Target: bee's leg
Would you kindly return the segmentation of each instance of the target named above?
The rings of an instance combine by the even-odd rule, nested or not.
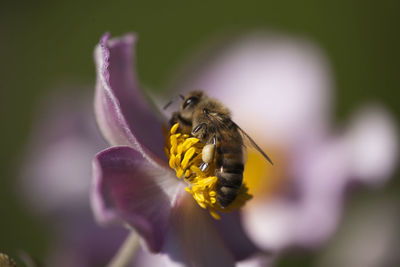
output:
[[[202,162],[199,167],[202,172],[203,172],[208,168],[209,164],[205,162]]]
[[[196,135],[201,129],[201,128],[206,127],[206,123],[202,123],[198,124],[192,131],[192,133],[195,137]]]
[[[172,115],[170,120],[169,121],[170,126],[174,125],[175,123],[179,122],[178,118],[179,112],[174,112]]]
[[[214,160],[215,154],[216,140],[216,136],[213,136],[211,144],[208,144],[203,147],[202,154],[202,158],[203,162],[200,166],[200,168],[202,171],[206,170],[209,164],[210,163]]]

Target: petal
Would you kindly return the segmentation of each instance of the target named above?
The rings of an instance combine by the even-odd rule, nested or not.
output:
[[[96,115],[99,126],[103,134],[110,144],[115,145],[127,145],[131,146],[142,153],[145,157],[152,161],[158,161],[158,158],[165,158],[163,150],[164,142],[160,120],[154,115],[144,97],[140,92],[136,76],[132,75],[134,70],[132,64],[133,57],[132,50],[136,39],[133,34],[129,34],[119,39],[109,40],[109,34],[105,34],[101,39],[99,44],[95,50],[95,57],[97,69],[97,81],[96,86],[95,109]]]
[[[234,266],[234,259],[218,232],[214,225],[214,220],[206,210],[201,209],[190,195],[185,192],[181,197],[180,204],[174,208],[171,214],[171,221],[169,227],[167,242],[162,250],[168,254],[173,261],[180,263],[184,263],[184,266],[206,266],[211,267],[216,266]]]
[[[76,267],[85,266],[104,266],[115,253],[124,239],[127,231],[120,227],[101,227],[94,222],[89,203],[89,194],[91,178],[91,162],[96,152],[107,146],[96,125],[92,107],[93,96],[84,92],[90,87],[76,85],[60,90],[56,90],[41,100],[29,142],[28,151],[25,161],[18,167],[23,170],[19,182],[22,189],[18,191],[25,200],[24,203],[37,212],[40,220],[48,230],[51,244],[50,249],[46,255],[46,266],[72,266]]]
[[[362,108],[353,116],[352,121],[344,136],[344,140],[348,147],[348,152],[350,156],[353,175],[359,181],[367,184],[378,185],[386,181],[390,176],[395,167],[398,157],[399,146],[398,137],[398,132],[395,126],[394,119],[381,107],[375,105]]]
[[[241,220],[241,214],[238,212],[231,212],[229,213],[221,214],[221,220],[213,221],[226,246],[230,250],[236,261],[240,261],[246,259],[251,255],[258,251],[253,242],[249,238],[245,232]]]
[[[114,147],[101,152],[97,155],[94,161],[94,182],[92,190],[92,206],[97,220],[103,223],[108,223],[114,221],[123,220],[136,229],[140,236],[143,238],[150,250],[155,251],[159,251],[163,244],[168,225],[171,208],[177,194],[182,188],[182,184],[176,179],[171,176],[172,172],[150,163],[137,151],[129,147]]]
[[[75,86],[64,90],[58,90],[43,99],[40,104],[40,109],[37,113],[30,138],[24,163],[20,165],[21,175],[19,180],[22,196],[26,200],[25,203],[43,216],[62,214],[69,210],[73,211],[83,206],[88,207],[89,203],[88,195],[91,178],[91,162],[95,154],[101,149],[105,148],[106,144],[101,136],[95,123],[92,108],[92,96],[81,92],[73,92],[75,88],[87,89],[88,87]]]
[[[324,56],[318,48],[308,41],[283,36],[263,34],[262,33],[245,36],[232,41],[218,50],[209,52],[208,61],[204,59],[204,53],[191,70],[185,72],[181,77],[190,77],[178,85],[174,87],[184,91],[200,88],[225,103],[233,112],[233,119],[244,129],[260,143],[285,144],[299,140],[311,139],[321,131],[324,131],[329,120],[331,103],[331,83],[329,67]],[[199,67],[201,60],[205,63]]]

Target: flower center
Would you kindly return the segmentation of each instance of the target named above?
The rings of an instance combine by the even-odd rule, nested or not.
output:
[[[179,133],[179,124],[177,123],[170,128],[169,132],[165,131],[166,145],[164,149],[166,154],[169,159],[169,166],[174,169],[178,178],[184,180],[187,184],[186,191],[191,194],[201,208],[208,209],[212,217],[216,219],[220,219],[218,212],[229,212],[233,210],[241,208],[252,196],[248,192],[248,187],[243,183],[235,200],[227,207],[220,206],[217,201],[217,195],[218,193],[216,187],[218,179],[216,175],[216,167],[215,163],[210,163],[208,167],[203,172],[199,166],[203,163],[202,158],[202,150],[205,144],[201,143],[199,139],[187,134]]]

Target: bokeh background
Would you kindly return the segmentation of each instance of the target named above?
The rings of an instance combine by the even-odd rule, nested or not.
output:
[[[95,70],[93,60],[93,49],[102,34],[107,31],[116,36],[132,31],[138,32],[139,40],[137,47],[137,69],[141,83],[154,90],[165,90],[176,72],[188,58],[211,40],[227,34],[234,34],[256,30],[271,30],[310,39],[324,51],[331,63],[336,90],[334,112],[335,120],[339,125],[347,119],[351,111],[363,103],[372,101],[382,103],[397,120],[400,116],[399,87],[400,38],[399,33],[400,17],[400,3],[394,1],[215,1],[96,1],[4,1],[0,4],[1,54],[0,74],[1,78],[0,103],[1,120],[0,157],[0,250],[16,258],[19,249],[23,249],[38,258],[43,257],[49,245],[49,236],[46,225],[41,224],[26,208],[19,196],[15,182],[33,124],[35,113],[42,98],[53,90],[69,86],[75,90],[92,90],[81,85],[95,85]],[[399,195],[400,191],[399,171],[384,188],[378,191],[362,190],[350,198],[341,227],[337,235],[325,246],[313,253],[290,253],[279,262],[279,266],[314,266],[321,263],[321,258],[334,248],[342,232],[346,233],[351,217],[360,212],[366,212],[389,199],[400,207]]]

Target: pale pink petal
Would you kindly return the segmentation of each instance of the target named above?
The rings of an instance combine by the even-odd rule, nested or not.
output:
[[[399,137],[398,132],[395,126],[394,120],[382,107],[376,106],[368,106],[358,111],[353,117],[344,137],[348,147],[348,152],[350,155],[352,171],[354,177],[363,183],[374,185],[379,185],[383,183],[388,179],[395,168],[398,160],[399,144]]]

